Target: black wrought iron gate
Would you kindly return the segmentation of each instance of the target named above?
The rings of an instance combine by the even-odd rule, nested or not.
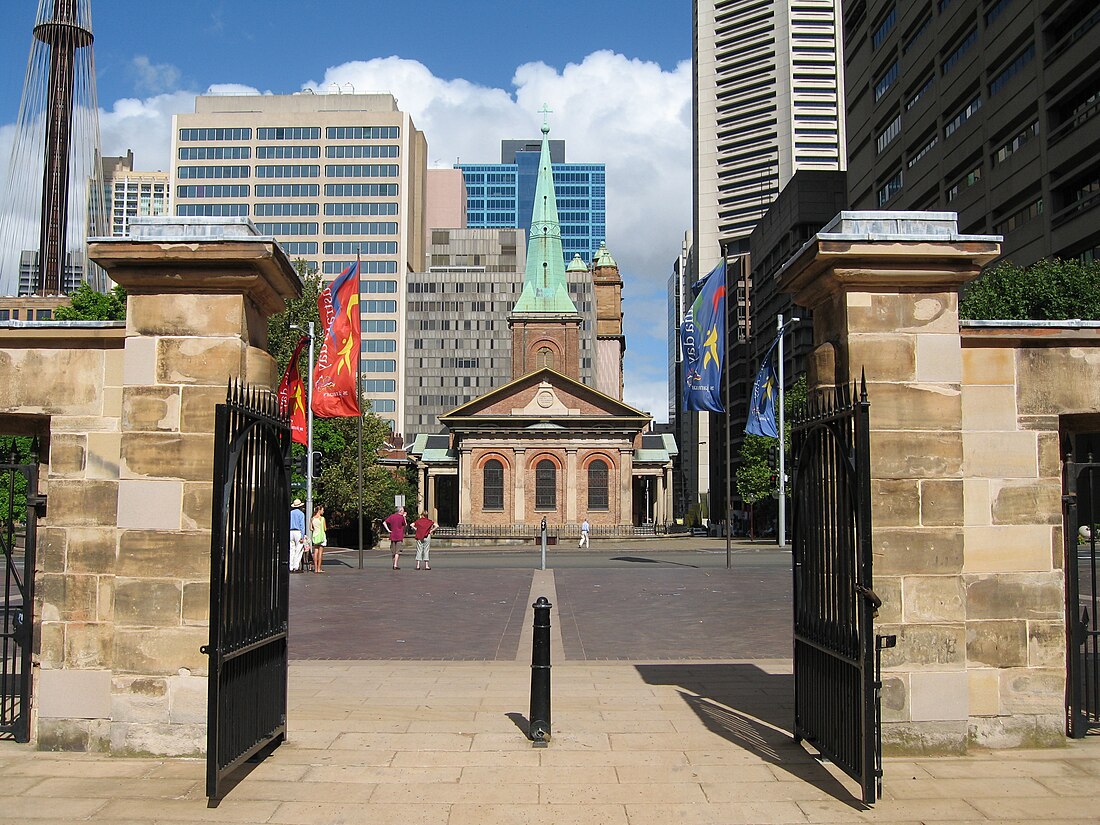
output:
[[[0,462],[0,540],[4,561],[2,617],[0,631],[0,738],[11,738],[18,742],[29,742],[32,668],[31,664],[37,519],[45,506],[45,498],[38,495],[38,447],[35,441],[26,460],[20,463],[14,439]]]
[[[231,384],[226,404],[216,406],[211,552],[210,643],[201,649],[209,656],[207,795],[212,799],[221,798],[225,777],[259,752],[274,748],[286,737],[288,628],[289,483],[288,464],[291,436],[287,422],[279,413],[275,395]]]
[[[1098,621],[1100,572],[1098,568],[1098,544],[1100,535],[1100,466],[1091,453],[1081,456],[1076,455],[1071,441],[1067,448],[1064,465],[1064,497],[1065,572],[1067,611],[1067,732],[1070,737],[1081,738],[1100,725],[1100,625]]]
[[[794,632],[795,738],[807,741],[861,784],[863,802],[873,803],[881,789],[880,737],[873,615],[880,602],[871,589],[872,575],[870,483],[868,439],[868,403],[864,381],[857,400],[854,389],[845,386],[814,398],[792,423],[791,453],[793,458],[792,525]]]

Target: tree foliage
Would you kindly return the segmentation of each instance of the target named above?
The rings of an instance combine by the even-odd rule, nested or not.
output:
[[[116,286],[106,294],[93,290],[85,281],[69,296],[71,305],[58,307],[54,314],[55,319],[65,321],[90,320],[126,320],[126,293],[122,286]]]
[[[328,520],[335,528],[358,519],[358,452],[356,418],[352,417],[313,419],[313,448],[324,455],[321,476],[315,481],[314,498],[316,503],[325,504]],[[395,472],[377,461],[378,453],[390,432],[388,424],[363,406],[363,516],[367,524],[392,512],[395,495],[405,495],[408,500],[415,500],[413,489],[400,469]],[[268,320],[268,350],[277,362],[280,372],[284,371],[296,345],[312,320],[314,327],[314,354],[319,352],[323,336],[316,302],[322,288],[320,275],[306,271],[302,261],[295,263],[303,282],[303,296],[287,301],[287,311]],[[299,368],[304,380],[308,381],[308,365],[304,351]],[[304,455],[305,447],[296,443],[293,448],[295,456]],[[304,484],[305,478],[296,475],[293,481]]]
[[[735,475],[737,493],[746,504],[754,504],[773,494],[777,486],[775,479],[778,471],[775,453],[778,443],[777,439],[745,433],[739,457],[739,465]],[[802,375],[784,394],[784,440],[786,469],[790,467],[791,421],[795,411],[805,406],[807,395],[806,376]]]
[[[960,318],[990,320],[1063,320],[1067,319],[1100,320],[1100,262],[1083,263],[1075,260],[1045,259],[1023,268],[1008,261],[993,266],[965,288],[959,307]]]

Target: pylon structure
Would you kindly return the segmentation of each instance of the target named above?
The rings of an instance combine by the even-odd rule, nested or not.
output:
[[[104,273],[87,260],[87,237],[107,234],[101,164],[90,0],[39,0],[37,15],[7,177],[0,195],[0,295],[56,295],[70,292],[84,280],[100,291],[107,285]]]

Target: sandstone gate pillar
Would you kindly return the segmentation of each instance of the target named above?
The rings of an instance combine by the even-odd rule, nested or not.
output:
[[[198,651],[207,642],[214,407],[225,400],[229,379],[273,389],[278,380],[275,363],[266,351],[268,316],[284,311],[286,299],[301,294],[301,282],[282,250],[272,239],[259,237],[248,221],[160,218],[134,222],[132,237],[94,239],[88,252],[128,294],[126,335],[117,382],[122,403],[111,434],[98,437],[94,487],[80,507],[51,502],[46,522],[54,541],[64,544],[66,564],[42,592],[38,724],[39,748],[109,751],[121,755],[199,755],[205,750],[207,658]],[[98,605],[93,637],[85,627],[89,601]],[[73,655],[70,639],[81,639],[80,655]]]
[[[994,443],[982,434],[981,395],[967,391],[985,382],[980,364],[964,361],[958,318],[958,289],[998,255],[1000,237],[959,235],[954,213],[841,213],[780,271],[780,287],[813,312],[815,345],[809,377],[810,389],[858,380],[865,370],[870,402],[874,588],[883,601],[875,631],[898,634],[898,646],[884,653],[883,740],[887,753],[963,752],[972,741],[985,746],[1048,745],[1063,740],[1062,685],[1048,666],[1050,640],[1037,639],[1029,622],[1039,616],[1048,637],[1050,615],[1062,615],[1061,571],[1052,568],[1052,525],[994,530],[988,494],[981,502],[973,493],[993,477],[1039,474],[1035,433],[1008,433]],[[1021,556],[1035,587],[1022,599]]]

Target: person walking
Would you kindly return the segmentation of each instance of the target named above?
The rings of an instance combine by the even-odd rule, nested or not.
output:
[[[325,572],[322,568],[324,550],[327,545],[327,522],[324,516],[324,505],[317,505],[311,523],[311,533],[314,573],[320,573]]]
[[[580,537],[578,547],[586,547],[590,548],[589,535],[590,537],[590,525],[586,517],[582,522],[580,530]]]
[[[393,557],[393,570],[399,570],[399,560],[406,529],[408,524],[404,506],[398,506],[394,512],[384,520],[383,524],[389,533],[390,546]]]
[[[423,561],[425,570],[430,570],[429,557],[431,534],[436,530],[436,523],[430,519],[427,515],[422,513],[412,524],[416,541],[416,570],[420,569],[421,561]]]
[[[290,521],[290,539],[289,568],[292,573],[300,572],[303,549],[303,538],[306,526],[303,508],[304,504],[300,499],[296,498],[291,502]]]

